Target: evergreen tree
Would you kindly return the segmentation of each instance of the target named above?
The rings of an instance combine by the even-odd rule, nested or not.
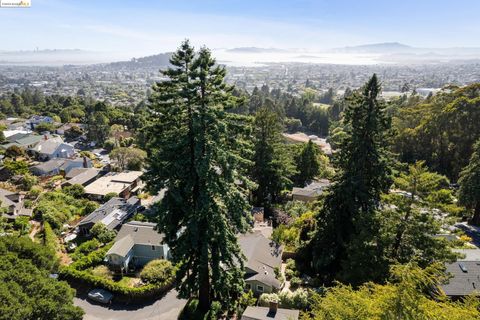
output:
[[[364,87],[351,98],[345,112],[346,136],[342,143],[338,156],[338,166],[340,170],[320,212],[317,217],[317,231],[311,242],[313,258],[313,269],[325,278],[327,282],[336,278],[351,283],[357,284],[377,277],[385,272],[377,265],[381,257],[381,249],[376,244],[376,237],[378,230],[375,212],[379,205],[381,193],[387,191],[391,183],[389,176],[390,172],[386,159],[385,138],[390,125],[389,120],[384,113],[384,104],[377,100],[380,91],[380,87],[375,73]]]
[[[310,182],[320,173],[319,150],[317,146],[310,140],[303,148],[298,156],[296,160],[297,169],[298,173],[296,177],[296,181],[298,185],[303,187],[306,183]]]
[[[108,108],[106,104],[102,102],[98,102],[92,106],[87,107],[86,113],[88,114],[86,123],[87,131],[87,136],[90,141],[95,141],[102,145],[108,137],[110,126],[110,120],[108,116]]]
[[[156,208],[158,216],[158,228],[166,235],[165,239],[172,251],[173,262],[177,264],[177,287],[180,298],[198,297],[199,307],[204,311],[208,310],[213,301],[220,301],[224,309],[233,307],[243,290],[243,264],[242,255],[236,239],[236,234],[246,230],[248,226],[245,213],[249,210],[244,186],[249,186],[248,181],[240,181],[245,176],[242,171],[247,162],[242,157],[248,147],[243,138],[246,134],[237,128],[245,128],[244,117],[227,113],[227,109],[236,105],[236,100],[231,93],[233,88],[224,83],[225,69],[216,65],[208,49],[202,48],[197,54],[186,40],[171,58],[171,67],[161,73],[169,79],[154,85],[150,106],[152,123],[146,128],[148,160],[147,182],[151,190],[156,191],[166,188],[165,196]]]
[[[464,167],[460,174],[460,177],[458,183],[460,184],[459,195],[459,201],[464,205],[469,208],[473,209],[474,213],[470,223],[474,225],[480,225],[480,139],[474,145],[472,154],[468,165]]]
[[[280,146],[282,142],[282,131],[283,127],[281,123],[280,118],[274,111],[264,106],[256,113],[254,123],[254,141],[255,147],[254,160],[254,164],[252,172],[252,177],[259,187],[253,192],[255,205],[264,206],[267,210],[271,207],[271,203],[277,199],[283,189],[291,183],[288,177],[292,169],[285,154]]]
[[[384,196],[382,201],[386,204],[380,212],[380,233],[384,243],[385,255],[391,263],[407,263],[415,260],[421,267],[425,267],[435,261],[446,261],[456,257],[451,252],[448,244],[445,239],[433,237],[440,232],[441,223],[435,219],[432,212],[426,206],[426,200],[443,191],[449,191],[441,188],[448,186],[448,179],[444,176],[428,171],[423,160],[408,166],[408,171],[399,175],[395,180],[395,187],[407,192],[408,194],[391,193]]]

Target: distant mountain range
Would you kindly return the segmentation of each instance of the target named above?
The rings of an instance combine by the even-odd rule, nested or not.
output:
[[[77,49],[48,49],[44,50],[35,50],[13,51],[0,51],[0,65],[32,65],[43,66],[80,65],[109,62],[122,59],[116,59],[112,58],[112,54],[108,53],[89,51]]]
[[[414,50],[414,48],[410,46],[396,42],[389,42],[383,43],[370,44],[355,46],[349,46],[341,48],[337,48],[330,50],[338,53],[391,53],[408,52]]]
[[[419,48],[396,42],[385,42],[317,51],[301,49],[288,49],[253,47],[221,48],[213,50],[213,54],[219,62],[228,65],[240,65],[245,66],[273,62],[329,63],[340,64],[369,64],[374,63],[415,64],[440,63],[459,61],[480,61],[480,48]],[[170,52],[130,59],[131,55],[124,52],[96,52],[77,49],[54,49],[52,50],[18,51],[0,51],[0,65],[15,65],[50,66],[102,64],[102,67],[109,69],[148,68],[158,69],[167,66],[172,53]]]
[[[428,55],[433,56],[437,55],[442,56],[451,56],[455,57],[457,55],[466,56],[473,55],[478,56],[480,53],[480,47],[462,47],[440,48],[433,48],[415,47],[396,42],[387,42],[383,43],[370,44],[355,46],[350,46],[329,50],[329,52],[340,53],[378,54],[403,55],[415,54],[418,55]]]
[[[288,50],[276,48],[269,48],[251,47],[240,47],[236,48],[228,49],[225,51],[232,53],[281,53],[288,52]]]

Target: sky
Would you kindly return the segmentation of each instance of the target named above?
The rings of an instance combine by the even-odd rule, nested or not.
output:
[[[44,49],[78,49],[107,52],[128,53],[134,57],[174,50],[184,38],[189,38],[195,46],[205,45],[213,49],[238,47],[291,48],[315,50],[382,42],[398,42],[417,47],[480,47],[480,24],[478,20],[480,1],[474,0],[325,0],[170,0],[144,1],[96,0],[33,0],[30,8],[0,8],[0,51]]]

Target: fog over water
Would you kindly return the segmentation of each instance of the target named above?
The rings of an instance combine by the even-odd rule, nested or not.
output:
[[[441,49],[415,48],[395,43],[380,44],[327,50],[320,52],[298,49],[255,48],[254,47],[227,49],[223,48],[212,49],[213,54],[219,63],[229,66],[244,66],[249,67],[262,66],[268,63],[305,63],[351,65],[399,64],[400,65],[450,63],[470,61],[475,62],[480,61],[480,48],[445,48]],[[24,51],[0,51],[0,65],[49,66],[74,65],[80,65],[115,62],[120,61],[130,61],[133,57],[140,58],[149,54],[134,52],[98,52],[79,50],[66,50],[58,49],[56,50]]]

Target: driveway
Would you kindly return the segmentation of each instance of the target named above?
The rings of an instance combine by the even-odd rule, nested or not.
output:
[[[160,299],[146,304],[132,304],[130,305],[115,303],[107,307],[99,304],[93,303],[86,299],[86,293],[77,295],[74,299],[74,304],[80,307],[85,311],[84,320],[144,320],[173,320],[177,319],[179,314],[186,303],[186,300],[176,298],[177,292],[174,290],[170,290],[167,294]]]

